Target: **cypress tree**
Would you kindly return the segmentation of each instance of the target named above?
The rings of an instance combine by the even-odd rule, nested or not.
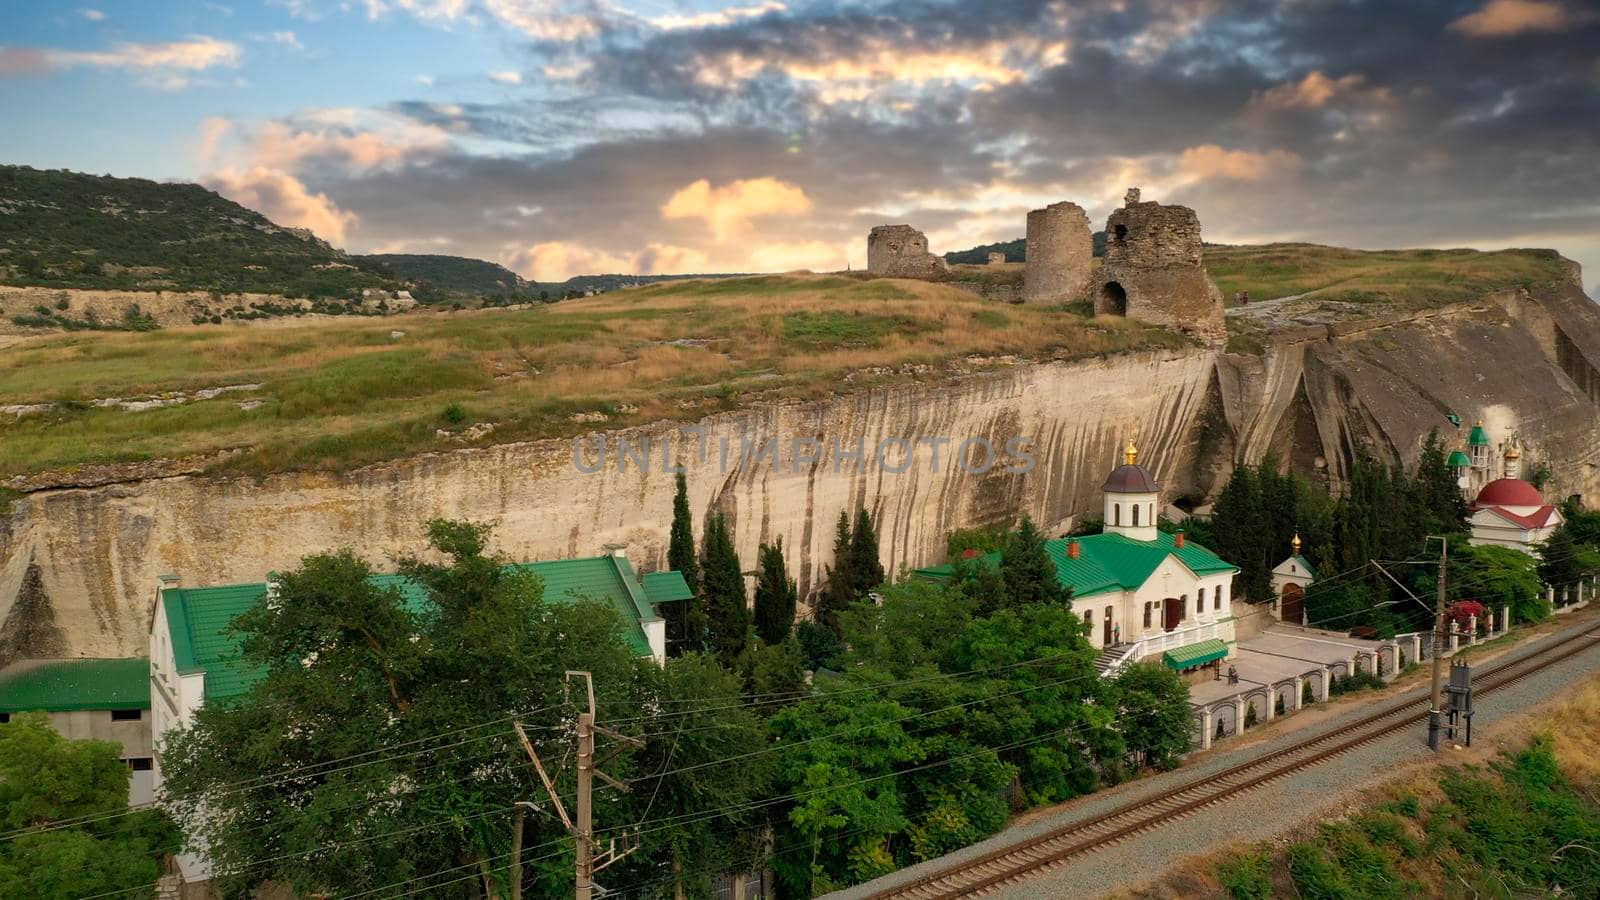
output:
[[[850,581],[854,600],[864,596],[884,583],[886,576],[880,560],[878,544],[870,513],[863,507],[857,514],[854,530],[851,536],[849,552],[850,562]]]
[[[833,548],[833,561],[831,566],[827,567],[824,588],[820,598],[817,612],[819,621],[839,634],[841,626],[837,615],[856,599],[851,578],[852,566],[851,547],[853,542],[849,514],[841,509],[836,526],[836,536]]]
[[[1425,442],[1420,456],[1416,480],[1424,512],[1428,519],[1426,533],[1454,533],[1466,530],[1467,504],[1456,482],[1456,475],[1449,466],[1447,454],[1436,429],[1431,430]]]
[[[667,559],[669,569],[680,571],[691,590],[698,593],[700,579],[699,568],[696,552],[691,513],[687,493],[686,476],[679,472],[676,476],[676,485]]]
[[[1008,603],[1012,608],[1041,604],[1055,604],[1065,606],[1070,603],[1071,591],[1060,583],[1055,565],[1046,551],[1044,537],[1034,524],[1029,516],[1025,514],[1018,530],[1009,536],[1001,564],[1001,574]]]
[[[750,621],[740,561],[734,549],[724,514],[719,511],[713,513],[707,521],[702,560],[702,587],[700,599],[705,616],[707,649],[716,653],[726,665],[732,665],[747,644]]]
[[[1233,586],[1248,599],[1263,599],[1257,591],[1261,577],[1259,573],[1264,555],[1263,513],[1256,469],[1248,465],[1236,467],[1216,502],[1212,518],[1213,539],[1216,543],[1215,551],[1225,560],[1241,568],[1240,583]]]
[[[780,536],[774,545],[761,544],[758,554],[759,575],[755,591],[754,625],[757,636],[769,646],[778,646],[789,636],[794,621],[798,598],[796,582],[788,574]]]
[[[679,472],[676,476],[676,485],[667,559],[669,569],[680,571],[695,598],[663,604],[662,613],[666,621],[669,651],[676,655],[688,651],[702,650],[704,646],[705,620],[700,597],[700,569],[697,557],[685,475]]]

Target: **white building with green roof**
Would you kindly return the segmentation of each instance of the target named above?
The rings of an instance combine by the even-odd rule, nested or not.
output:
[[[149,634],[148,699],[156,747],[169,731],[187,725],[203,704],[243,694],[265,673],[240,659],[237,636],[228,631],[233,620],[269,594],[270,582],[184,588],[174,576],[165,576],[158,588]],[[624,622],[624,638],[637,654],[664,663],[666,652],[665,621],[657,609],[661,604],[691,599],[692,594],[681,573],[674,571],[637,575],[623,551],[598,556],[517,564],[510,568],[534,572],[543,582],[546,601],[562,603],[593,601],[610,605]],[[420,607],[426,597],[421,587],[400,575],[379,575],[372,580],[379,585],[396,587],[407,603]],[[159,787],[159,757],[157,753],[156,782]]]
[[[1131,662],[1154,658],[1179,671],[1195,669],[1231,657],[1236,642],[1230,585],[1239,569],[1180,533],[1161,532],[1156,526],[1160,487],[1137,461],[1137,450],[1130,441],[1124,464],[1113,471],[1105,483],[1105,526],[1101,534],[1049,540],[1045,545],[1061,584],[1072,589],[1072,604],[1086,622],[1090,643],[1103,650],[1099,667],[1108,676]],[[953,575],[953,565],[916,569],[916,575],[944,582]],[[982,559],[984,564],[999,565],[1002,554],[992,553]]]
[[[87,659],[27,659],[0,670],[0,725],[21,712],[44,712],[55,731],[72,740],[101,740],[119,744],[121,759],[131,768],[130,803],[148,803],[153,797],[153,730],[148,659],[140,658]]]

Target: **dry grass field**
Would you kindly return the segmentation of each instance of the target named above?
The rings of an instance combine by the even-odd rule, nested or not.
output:
[[[31,340],[0,353],[0,404],[48,404],[48,409],[19,417],[0,414],[0,477],[86,465],[183,457],[239,448],[224,465],[248,472],[350,467],[430,450],[570,434],[589,428],[695,417],[755,399],[814,398],[890,381],[930,376],[920,366],[983,368],[991,357],[1075,358],[1185,345],[1183,338],[1133,321],[1089,319],[1068,308],[999,305],[935,283],[801,275],[673,282],[530,309],[429,313],[381,319],[284,320],[267,327],[193,327],[145,333],[80,332]],[[130,398],[256,382],[261,389],[137,412],[92,405],[98,398]],[[468,436],[469,428],[493,422],[493,433]]]
[[[1489,291],[1567,278],[1563,262],[1550,250],[1509,250],[1492,252],[1428,249],[1367,251],[1308,244],[1271,244],[1256,246],[1208,246],[1203,253],[1206,266],[1230,306],[1235,292],[1248,290],[1252,303],[1308,293],[1307,299],[1418,308],[1474,299]]]

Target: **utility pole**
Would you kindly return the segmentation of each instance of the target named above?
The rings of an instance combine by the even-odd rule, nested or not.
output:
[[[596,707],[592,676],[589,672],[568,670],[565,674],[569,686],[574,675],[583,678],[586,686],[587,709],[578,715],[576,729],[576,820],[569,816],[553,781],[520,723],[515,721],[514,727],[525,750],[532,761],[559,819],[573,837],[576,845],[575,900],[592,900],[596,886],[593,880],[594,874],[638,849],[637,835],[624,835],[622,849],[618,849],[613,839],[605,852],[597,855],[593,832],[593,780],[597,776],[620,791],[629,792],[629,786],[597,768],[621,752],[620,748],[599,761],[595,759],[595,733],[602,733],[628,745],[643,748],[642,741],[596,724]]]
[[[1443,715],[1441,704],[1446,618],[1446,576],[1448,544],[1446,537],[1431,537],[1427,540],[1440,540],[1441,548],[1437,582],[1435,624],[1433,639],[1432,678],[1428,721],[1428,744],[1431,750],[1439,750]]]

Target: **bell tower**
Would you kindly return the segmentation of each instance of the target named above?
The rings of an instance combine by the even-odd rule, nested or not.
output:
[[[1157,519],[1160,487],[1145,469],[1138,464],[1138,451],[1131,437],[1123,453],[1124,463],[1112,472],[1103,486],[1104,496],[1104,533],[1118,534],[1130,539],[1143,542],[1153,542],[1158,538]]]

